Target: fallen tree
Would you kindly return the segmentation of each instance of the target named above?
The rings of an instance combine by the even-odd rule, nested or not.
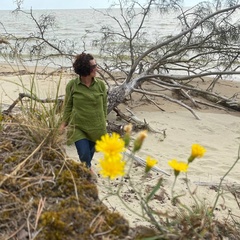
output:
[[[195,96],[200,96],[213,103],[231,109],[239,111],[240,102],[237,94],[230,97],[221,96],[213,91],[215,86],[221,79],[226,79],[230,76],[240,74],[239,67],[239,17],[237,17],[240,7],[232,1],[228,1],[225,7],[221,1],[217,1],[216,5],[205,2],[185,11],[176,2],[168,1],[160,4],[152,11],[152,7],[156,2],[150,0],[144,7],[132,0],[125,11],[126,3],[123,10],[123,1],[119,1],[119,5],[121,9],[121,19],[116,19],[109,11],[104,14],[110,18],[118,22],[119,28],[114,30],[109,26],[105,26],[101,29],[104,35],[101,44],[101,49],[102,57],[107,59],[107,56],[115,56],[111,61],[105,62],[105,69],[112,69],[120,71],[124,76],[121,84],[111,89],[109,93],[109,113],[120,103],[124,101],[126,97],[135,92],[141,93],[145,96],[152,96],[162,98],[180,105],[192,112],[198,120],[198,117],[190,107],[181,101],[164,93],[164,90],[169,90],[175,93],[178,92],[184,99],[188,99],[190,103],[197,107]],[[147,42],[146,37],[143,33],[143,29],[145,18],[153,11],[157,11],[164,17],[163,10],[172,9],[182,12],[179,16],[181,30],[175,35],[160,38],[151,43]],[[212,77],[212,80],[205,90],[197,88],[194,82],[200,78],[203,82],[205,77]],[[137,29],[133,32],[131,25],[139,13],[142,17]],[[155,91],[148,91],[145,86],[150,83],[153,84]],[[111,44],[113,41],[120,44],[117,48]],[[140,8],[138,12],[133,10],[136,6]],[[145,48],[141,45],[144,41]],[[128,56],[129,61],[125,61]],[[156,93],[158,89],[160,93]],[[198,106],[202,103],[198,102]]]

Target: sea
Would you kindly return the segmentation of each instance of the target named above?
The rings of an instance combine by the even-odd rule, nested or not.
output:
[[[16,12],[4,10],[0,10],[0,39],[6,37],[16,36],[18,38],[29,36],[30,37],[38,31],[37,25],[44,16],[50,16],[50,20],[54,20],[54,25],[50,28],[46,30],[45,37],[54,43],[56,39],[63,41],[74,42],[75,49],[76,53],[80,53],[84,51],[97,55],[99,52],[99,41],[102,34],[101,30],[102,26],[111,26],[115,31],[119,31],[120,25],[124,26],[121,15],[120,9],[114,8],[108,13],[109,9],[92,9],[52,10],[30,10],[23,12]],[[142,27],[143,32],[148,36],[148,40],[149,42],[169,36],[173,36],[182,31],[179,19],[180,13],[179,11],[160,12],[156,10],[152,10],[150,15],[146,18]],[[133,34],[138,28],[141,20],[140,16],[132,19],[131,28]],[[69,60],[63,61],[60,64],[67,67],[72,64]],[[7,58],[1,58],[1,47],[0,49],[0,62],[4,62]],[[232,77],[240,81],[240,77],[236,76]],[[114,20],[114,18],[119,20],[120,22]],[[112,17],[108,17],[109,13]]]
[[[108,9],[76,9],[74,10],[32,10],[32,14],[37,21],[44,15],[49,15],[55,18],[56,24],[52,32],[48,34],[53,34],[60,39],[65,39],[66,37],[73,40],[82,39],[87,32],[96,32],[100,30],[102,25],[109,25],[116,29],[120,27],[115,20],[107,16]],[[14,34],[20,37],[32,32],[36,29],[36,24],[31,18],[30,14],[24,14],[20,12],[2,11],[0,9],[0,20],[1,24],[0,31],[2,35],[6,31],[10,34]],[[161,36],[172,34],[176,32],[179,20],[176,18],[179,16],[180,12],[159,13],[157,10],[153,10],[148,18],[146,18],[143,28],[150,35],[156,35],[156,33]],[[120,9],[114,9],[110,10],[110,14],[120,20]],[[140,16],[132,23],[131,27],[133,32],[139,26]],[[93,34],[90,39],[86,40],[90,42],[98,39],[98,35]],[[5,30],[3,27],[4,24]]]
[[[38,31],[36,23],[41,21],[43,16],[49,15],[55,21],[55,25],[50,28],[46,31],[45,37],[53,41],[56,39],[63,41],[67,40],[75,43],[80,52],[85,51],[93,54],[97,54],[99,50],[98,45],[101,33],[101,26],[111,26],[114,30],[118,31],[120,26],[114,19],[108,16],[108,9],[74,9],[72,10],[32,10],[32,12],[28,11],[28,14],[20,12],[4,11],[0,11],[0,38],[15,36],[18,38],[30,36]],[[147,17],[142,28],[145,34],[149,36],[149,41],[162,37],[172,35],[179,31],[180,31],[178,18],[179,12],[172,12],[159,14],[159,12],[153,10],[148,18]],[[137,17],[131,24],[131,31],[134,32],[139,27],[140,21],[140,17]],[[115,8],[109,13],[117,19],[121,19],[120,15],[121,13],[120,9]]]

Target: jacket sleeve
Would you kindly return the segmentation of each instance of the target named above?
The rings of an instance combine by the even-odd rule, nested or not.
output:
[[[68,125],[69,123],[72,111],[73,103],[72,93],[73,91],[73,81],[71,80],[67,85],[65,91],[64,107],[63,116],[63,122],[64,122]]]
[[[106,120],[107,118],[107,112],[108,98],[107,90],[106,86],[104,82],[102,82],[103,87],[104,91],[103,102],[103,107]]]

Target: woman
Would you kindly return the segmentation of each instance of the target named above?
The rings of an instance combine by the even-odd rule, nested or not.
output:
[[[66,91],[63,117],[63,121],[60,127],[60,131],[63,131],[66,126],[68,126],[67,141],[68,146],[74,142],[81,162],[85,163],[88,168],[91,168],[91,163],[95,150],[95,144],[96,140],[100,139],[106,132],[107,102],[107,92],[105,83],[96,77],[97,71],[97,65],[95,60],[91,54],[83,53],[76,56],[73,66],[74,72],[79,76],[74,79],[70,80],[66,87]]]

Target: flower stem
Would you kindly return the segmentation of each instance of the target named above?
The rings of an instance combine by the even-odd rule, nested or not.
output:
[[[176,175],[171,189],[171,194],[173,200],[174,191],[173,190],[176,183],[177,176]]]
[[[213,214],[214,209],[215,209],[219,198],[221,194],[219,193],[220,191],[220,189],[222,185],[222,183],[225,178],[235,166],[240,159],[240,145],[238,151],[238,156],[234,163],[233,164],[221,179],[221,180],[218,187],[218,193],[212,209],[211,214]]]
[[[196,199],[193,195],[190,189],[188,182],[188,177],[186,172],[186,183],[188,191],[194,201],[197,207],[198,206],[199,208],[199,205]]]

